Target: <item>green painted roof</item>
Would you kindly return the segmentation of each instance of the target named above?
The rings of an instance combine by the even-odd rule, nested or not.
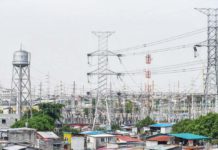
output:
[[[171,136],[175,136],[175,137],[184,139],[189,140],[200,140],[209,139],[209,138],[205,136],[199,135],[188,133],[179,133],[177,134],[168,134]]]

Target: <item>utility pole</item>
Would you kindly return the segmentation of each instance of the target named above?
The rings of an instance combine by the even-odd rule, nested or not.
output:
[[[49,100],[50,96],[50,77],[49,72],[46,76],[47,84],[47,97]]]
[[[73,85],[73,97],[71,107],[72,105],[72,112],[74,110],[75,106],[76,92],[76,84],[74,80]]]
[[[39,87],[39,95],[40,101],[41,103],[42,95],[42,82],[40,82]]]
[[[32,89],[32,99],[35,99],[36,97],[35,89],[36,91],[35,85]]]
[[[118,114],[119,118],[118,116],[119,121],[118,119],[119,124],[123,124],[124,122],[124,114],[121,100],[122,100],[121,96],[121,92],[119,92],[117,93],[118,101]]]
[[[113,33],[114,32],[107,31],[105,32],[93,32],[94,35],[97,36],[98,40],[98,50],[91,53],[87,54],[88,58],[88,64],[89,62],[89,57],[96,56],[98,57],[98,68],[95,70],[86,74],[89,76],[96,75],[97,77],[97,89],[96,87],[97,93],[95,105],[95,114],[92,127],[94,130],[97,119],[99,122],[100,123],[104,123],[105,120],[100,118],[107,118],[107,123],[106,123],[110,128],[111,122],[110,109],[108,101],[108,76],[114,75],[119,76],[122,74],[118,73],[112,71],[108,69],[108,57],[111,56],[115,56],[120,57],[121,55],[108,50],[108,39]],[[101,115],[102,117],[99,116]]]
[[[202,105],[203,105],[204,113],[205,114],[212,110],[208,109],[210,108],[213,101],[213,94],[215,97],[215,102],[214,111],[217,112],[218,112],[218,52],[217,48],[218,42],[217,36],[218,30],[217,28],[218,24],[217,18],[218,14],[218,8],[195,8],[195,9],[204,14],[207,15],[208,26],[207,37],[207,62],[207,70],[205,83],[204,92],[204,99]]]
[[[62,99],[63,95],[63,84],[61,80],[60,82],[60,96]]]

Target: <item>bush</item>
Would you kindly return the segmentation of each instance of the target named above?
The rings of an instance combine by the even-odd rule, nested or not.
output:
[[[117,124],[112,124],[111,129],[111,130],[115,131],[116,130],[120,130],[120,126]]]
[[[137,128],[140,129],[145,126],[148,126],[155,123],[155,121],[153,121],[148,115],[146,118],[137,122],[136,125]]]
[[[198,134],[206,136],[213,138],[218,138],[218,114],[216,113],[210,113],[205,116],[202,116],[196,119],[192,120],[186,119],[179,122],[173,126],[173,131],[174,133],[189,132],[194,134]]]

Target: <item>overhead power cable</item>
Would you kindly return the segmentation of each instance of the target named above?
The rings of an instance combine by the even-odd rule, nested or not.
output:
[[[167,70],[157,71],[152,72],[152,75],[166,74],[179,73],[184,72],[188,72],[197,71],[202,69],[202,67],[195,67],[191,68],[183,68],[171,70]],[[139,74],[144,74],[144,71],[140,71],[142,72],[127,72],[123,74],[130,74],[134,75]]]
[[[195,69],[196,68],[201,68],[202,70],[202,66],[198,66],[206,63],[206,61],[204,60],[199,60],[197,61],[192,61],[184,63],[172,65],[157,67],[152,68],[148,69],[153,73],[151,74],[155,74],[165,72],[174,72],[178,70],[180,72],[191,70]],[[140,70],[136,70],[128,71],[124,72],[124,74],[140,74],[145,73],[146,70],[144,69]],[[190,68],[191,67],[193,68]]]
[[[196,35],[197,34],[199,34],[206,31],[206,28],[203,28],[193,31],[178,35],[174,36],[164,39],[148,43],[146,43],[138,45],[131,47],[118,50],[116,50],[113,52],[119,53],[123,53],[125,52],[139,49],[152,46],[168,42],[176,40],[183,38],[184,38]]]
[[[158,49],[149,50],[145,51],[145,50],[139,52],[135,52],[123,54],[123,56],[138,55],[140,55],[145,54],[149,52],[150,53],[159,53],[169,51],[174,51],[186,48],[192,47],[196,45],[197,44],[205,42],[203,40],[202,42],[198,42],[181,45],[179,45],[171,47],[164,48]]]

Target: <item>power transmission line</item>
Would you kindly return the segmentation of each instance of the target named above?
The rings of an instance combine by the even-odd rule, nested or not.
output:
[[[197,43],[199,44],[205,42],[204,40],[203,42],[199,42],[192,43],[181,45],[179,45],[171,47],[164,48],[158,49],[149,50],[137,52],[128,53],[121,55],[123,56],[138,55],[146,54],[147,52],[152,53],[158,53],[170,51],[175,51],[191,47],[195,46],[196,44]]]
[[[124,53],[124,52],[131,51],[144,48],[147,47],[153,46],[168,42],[177,40],[183,38],[193,36],[197,34],[199,34],[206,31],[206,28],[203,28],[193,31],[178,35],[174,36],[164,39],[148,43],[146,43],[138,45],[131,47],[118,50],[113,51],[115,52]]]
[[[157,71],[155,72],[162,71],[170,71],[171,68],[171,70],[173,69],[177,69],[183,67],[183,69],[187,69],[185,68],[184,68],[185,67],[195,66],[197,65],[206,63],[205,60],[199,60],[195,61],[192,61],[178,64],[172,65],[162,66],[158,67],[150,68],[151,71]],[[147,70],[143,69],[140,69],[142,70],[136,70],[128,71],[126,70],[127,71],[122,73],[124,74],[138,74],[143,73]]]

